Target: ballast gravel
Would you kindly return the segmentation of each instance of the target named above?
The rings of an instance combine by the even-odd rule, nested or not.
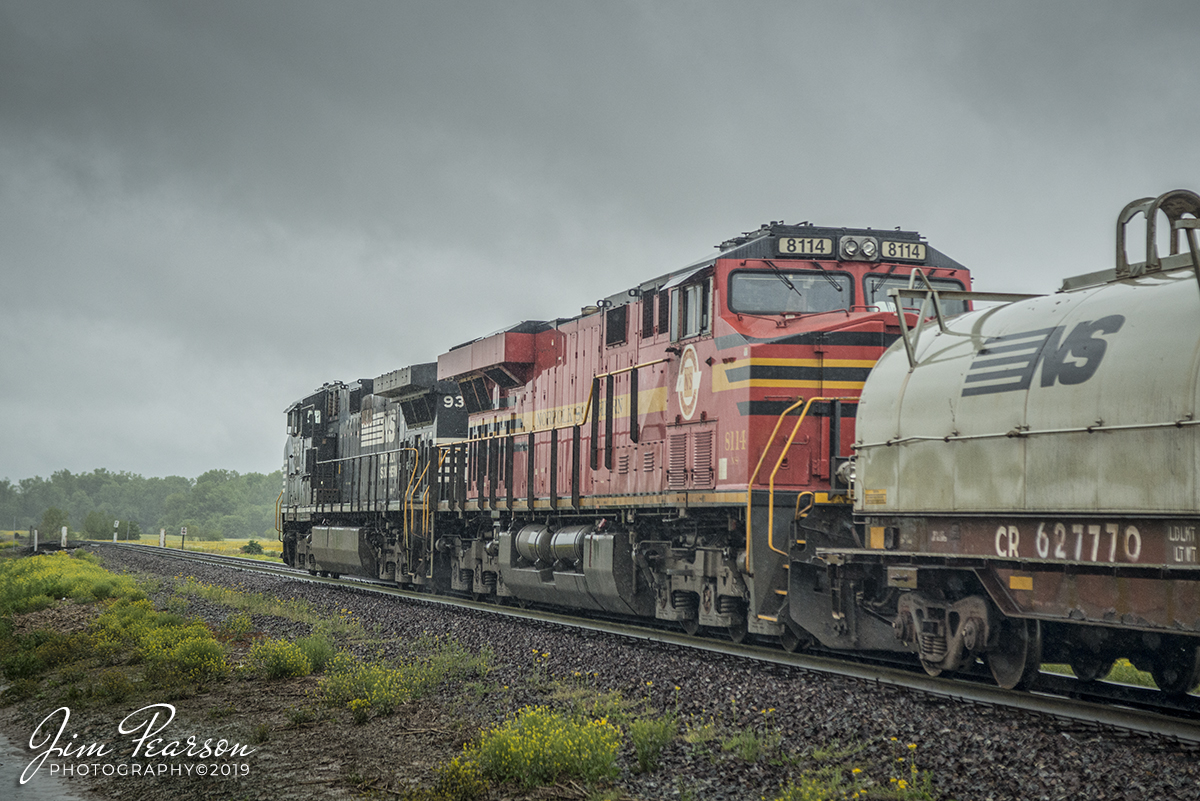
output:
[[[415,600],[388,598],[333,586],[182,561],[150,553],[105,549],[102,556],[108,569],[166,577],[189,575],[202,582],[306,602],[333,615],[349,615],[384,642],[385,655],[403,654],[407,641],[426,633],[451,636],[472,651],[491,646],[496,662],[488,681],[507,688],[508,712],[547,700],[527,679],[535,673],[564,683],[581,682],[601,693],[616,691],[652,710],[677,713],[681,735],[664,749],[657,770],[639,774],[627,744],[622,775],[614,782],[629,798],[729,800],[776,798],[789,780],[823,767],[860,768],[876,782],[875,799],[896,788],[893,778],[911,781],[911,765],[931,778],[934,798],[966,801],[1004,799],[1200,799],[1200,761],[1196,750],[1160,739],[1085,727],[1031,713],[967,705],[862,681],[694,651],[673,645],[580,631],[548,623],[530,622]],[[753,731],[779,734],[779,743],[752,762],[722,748],[721,737],[705,740],[701,733],[732,724]],[[255,615],[254,627],[273,637],[309,634],[307,625]],[[197,600],[188,611],[215,624],[229,616],[227,608]],[[316,784],[310,798],[328,797],[328,788]],[[395,789],[374,797],[397,797]],[[407,720],[410,731],[422,722]]]

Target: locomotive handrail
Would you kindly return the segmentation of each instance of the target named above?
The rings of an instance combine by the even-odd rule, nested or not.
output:
[[[788,553],[775,547],[773,541],[774,485],[775,478],[789,450],[800,427],[813,403],[818,402],[846,401],[855,400],[853,397],[814,397],[807,400],[800,398],[781,413],[756,465],[748,481],[746,499],[746,558],[747,574],[753,577],[752,524],[752,496],[753,486],[769,450],[786,416],[798,407],[804,407],[782,449],[770,476],[768,484],[768,547],[773,551],[786,556]]]
[[[972,441],[989,439],[1018,438],[1055,434],[1098,433],[1121,431],[1192,427],[1200,424],[1200,419],[1185,418],[1180,420],[1149,423],[1137,423],[1110,425],[1098,424],[1076,427],[1036,430],[1025,428],[1015,428],[1008,431],[982,434],[936,436],[932,435],[915,435],[900,437],[878,442],[855,444],[855,450],[859,451],[870,448],[887,447],[915,442],[935,441],[939,442]]]
[[[578,422],[567,423],[560,425],[552,425],[540,428],[536,427],[510,432],[498,432],[455,440],[453,444],[473,443],[501,438],[519,433],[524,434],[534,434],[548,432],[554,430],[566,430],[578,425],[582,426],[589,422],[593,405],[593,390],[589,388],[589,393],[584,405],[584,411]],[[593,379],[599,379],[631,372],[646,367],[671,361],[670,357],[644,362],[615,370],[593,374]]]
[[[282,521],[282,511],[281,504],[284,491],[282,489],[275,503],[275,526],[278,536],[278,541],[283,542]]]

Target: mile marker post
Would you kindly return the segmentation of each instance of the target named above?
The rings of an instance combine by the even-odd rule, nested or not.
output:
[[[185,542],[187,530],[187,526],[181,526],[181,550],[185,548]]]
[[[115,520],[114,524],[113,543],[116,544],[118,540],[119,520]]]

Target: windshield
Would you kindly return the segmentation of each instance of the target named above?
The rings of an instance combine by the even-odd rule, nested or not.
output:
[[[732,312],[752,314],[771,315],[787,313],[809,313],[839,310],[849,310],[853,303],[853,290],[850,275],[819,271],[783,271],[757,270],[736,272],[731,275],[729,285],[729,307]]]
[[[866,304],[888,311],[895,311],[895,307],[887,293],[889,289],[904,289],[909,287],[909,275],[867,275],[865,279]],[[960,314],[967,311],[967,301],[941,299],[942,312],[947,316]],[[960,291],[965,288],[959,281],[939,278],[933,278],[929,281],[935,289],[942,291]],[[919,311],[922,302],[921,298],[910,298],[905,300],[905,308],[915,313]],[[914,284],[917,288],[924,288],[924,283],[918,279]],[[929,313],[932,314],[932,305]]]

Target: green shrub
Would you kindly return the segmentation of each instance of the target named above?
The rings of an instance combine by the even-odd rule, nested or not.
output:
[[[250,663],[257,672],[269,679],[277,679],[297,677],[309,675],[312,671],[311,661],[297,644],[284,640],[261,640],[252,646],[249,656]]]
[[[359,700],[366,701],[369,708],[385,714],[393,711],[395,707],[411,698],[421,683],[413,670],[365,662],[345,652],[338,652],[327,667],[326,675],[321,684],[321,689],[327,703],[333,706],[343,706]]]
[[[460,755],[439,769],[433,788],[433,796],[441,801],[473,801],[485,796],[488,790],[488,785],[478,764]]]
[[[479,764],[483,776],[499,783],[511,783],[527,789],[540,785],[549,784],[564,778],[577,778],[591,782],[616,776],[616,756],[621,738],[621,731],[604,719],[578,723],[564,715],[540,706],[524,707],[516,716],[484,733],[478,745],[468,752],[468,756]]]
[[[105,570],[85,555],[73,558],[63,551],[49,554],[0,562],[0,614],[16,614],[35,611],[49,607],[59,599],[68,597],[88,601],[111,597],[144,598],[145,594],[130,577],[115,575]]]
[[[161,664],[163,668],[187,679],[201,684],[222,679],[229,674],[229,667],[224,650],[216,640],[210,636],[185,639],[174,646],[167,657]]]
[[[678,732],[678,725],[676,719],[672,714],[657,718],[640,718],[629,723],[628,728],[629,736],[632,743],[640,772],[649,772],[656,769],[662,749],[675,738]]]
[[[247,545],[241,547],[241,551],[246,554],[250,554],[259,555],[264,553],[264,550],[260,543],[254,540],[250,540]]]
[[[0,663],[0,667],[5,677],[11,680],[30,679],[40,675],[46,668],[45,663],[39,658],[34,650],[19,650],[12,653],[5,655]]]
[[[306,637],[299,638],[295,641],[297,646],[309,661],[313,673],[322,673],[333,657],[335,652],[333,641],[325,630],[318,630]]]
[[[241,640],[248,636],[254,627],[251,616],[245,612],[238,612],[227,617],[218,628],[218,633],[224,638],[230,640]]]
[[[110,703],[120,703],[133,694],[134,686],[132,682],[123,670],[115,668],[110,668],[101,673],[92,689],[93,696]]]

